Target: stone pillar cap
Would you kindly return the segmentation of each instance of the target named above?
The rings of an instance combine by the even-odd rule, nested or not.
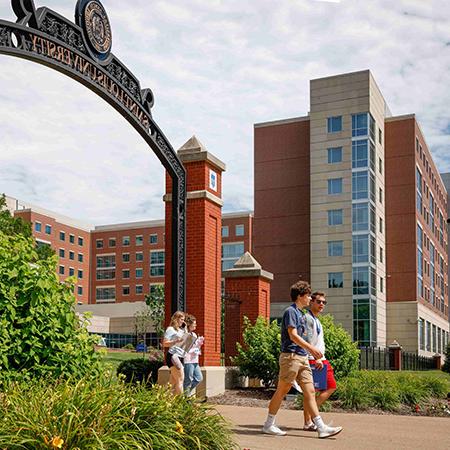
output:
[[[194,134],[188,141],[183,144],[177,152],[180,159],[183,163],[187,162],[191,162],[204,161],[208,162],[222,172],[226,170],[226,165],[220,160],[215,156],[211,154],[199,140]]]
[[[274,279],[273,274],[267,271],[263,270],[261,266],[251,254],[247,250],[236,262],[232,268],[227,270],[222,273],[225,278],[240,278],[261,277],[271,281]]]
[[[389,344],[388,348],[402,348],[400,344],[395,340],[390,344]]]

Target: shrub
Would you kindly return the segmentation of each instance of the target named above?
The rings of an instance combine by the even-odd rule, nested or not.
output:
[[[336,379],[338,380],[349,375],[359,368],[359,350],[356,343],[352,341],[351,337],[343,327],[334,323],[334,321],[331,315],[327,314],[319,318],[323,326],[326,351],[326,357],[331,363],[334,369]]]
[[[139,449],[171,449],[175,450],[194,449],[228,450],[235,448],[228,425],[222,417],[210,406],[197,403],[183,396],[173,397],[165,388],[155,385],[149,389],[139,385],[129,385],[103,377],[87,381],[60,381],[48,384],[45,380],[35,380],[30,383],[10,383],[0,397],[0,448],[39,450],[49,450],[52,441],[61,443],[63,449],[120,449],[124,450]]]
[[[353,377],[349,377],[339,382],[338,385],[337,394],[343,409],[364,409],[369,405],[370,401],[369,391],[360,376],[355,376]]]
[[[134,350],[135,348],[135,346],[131,343],[129,343],[125,345],[122,348],[122,349],[127,350]]]
[[[442,367],[442,371],[447,372],[445,373],[450,373],[450,340],[447,344],[445,351],[445,361]]]
[[[393,411],[397,409],[400,405],[400,400],[398,390],[393,382],[385,384],[384,383],[378,386],[370,392],[370,397],[371,405],[384,410]]]
[[[261,379],[266,387],[273,385],[278,376],[279,366],[278,360],[280,351],[280,329],[275,320],[271,323],[266,319],[259,316],[253,326],[249,319],[244,317],[243,345],[236,344],[238,355],[233,359],[233,363],[239,366],[240,374],[244,376]]]
[[[163,361],[159,359],[154,359],[150,360],[142,358],[133,359],[122,361],[117,368],[117,375],[123,375],[126,382],[141,383],[156,383],[158,374],[158,369],[163,366]]]
[[[397,382],[399,398],[400,402],[409,405],[413,406],[420,403],[423,400],[429,396],[426,388],[420,377],[414,376],[411,374],[399,374],[397,377]]]
[[[422,385],[429,396],[439,398],[443,398],[447,396],[448,390],[448,385],[447,380],[441,378],[435,375],[431,376],[422,376],[421,381]]]

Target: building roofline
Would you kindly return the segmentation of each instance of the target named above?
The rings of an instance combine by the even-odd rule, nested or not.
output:
[[[385,122],[391,122],[398,121],[402,120],[415,119],[415,114],[413,113],[409,113],[411,114],[406,114],[397,116],[393,116],[385,118]]]
[[[371,73],[370,69],[365,69],[361,70],[343,73],[316,78],[309,80],[312,81],[316,81],[329,79],[341,77],[346,77],[346,76],[359,74],[366,73]]]
[[[307,116],[303,116],[285,119],[276,120],[258,123],[254,123],[254,128],[260,128],[270,126],[282,125],[287,124],[299,122],[309,121],[310,120],[310,116],[308,114]]]
[[[243,217],[251,216],[252,218],[254,215],[254,211],[247,210],[249,211],[241,211],[235,212],[223,213],[222,216],[223,219],[227,219]]]
[[[151,220],[149,221],[143,221],[123,223],[111,224],[97,226],[91,231],[95,232],[112,231],[116,231],[130,229],[138,229],[156,227],[165,226],[165,220]]]

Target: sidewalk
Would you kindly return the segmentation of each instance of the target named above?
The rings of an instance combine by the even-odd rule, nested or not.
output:
[[[262,408],[242,407],[223,405],[219,405],[215,408],[233,424],[233,428],[236,438],[242,449],[258,450],[267,449],[271,450],[320,449],[370,450],[374,449],[378,450],[421,449],[446,450],[450,449],[450,418],[415,417],[411,416],[332,413],[324,413],[325,422],[332,420],[334,425],[343,425],[344,429],[337,437],[319,440],[316,433],[300,431],[299,426],[302,421],[302,411],[285,410],[281,409],[277,416],[277,425],[289,434],[280,437],[276,436],[263,435],[260,431],[267,414],[267,410]]]

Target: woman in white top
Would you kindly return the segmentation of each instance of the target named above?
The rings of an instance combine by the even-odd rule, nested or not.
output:
[[[199,356],[201,353],[200,349],[204,342],[204,339],[201,335],[199,338],[195,332],[196,326],[196,318],[192,315],[186,315],[186,327],[187,331],[192,337],[192,341],[193,343],[190,349],[187,349],[184,360],[184,391],[187,396],[193,395],[194,391],[198,384],[202,381],[203,377],[199,365]]]
[[[163,340],[163,347],[169,349],[166,358],[166,362],[170,370],[170,377],[169,381],[172,386],[172,390],[174,394],[181,394],[183,390],[184,373],[183,360],[185,352],[181,345],[184,341],[185,314],[181,311],[177,311],[172,315],[169,327],[166,329]]]

